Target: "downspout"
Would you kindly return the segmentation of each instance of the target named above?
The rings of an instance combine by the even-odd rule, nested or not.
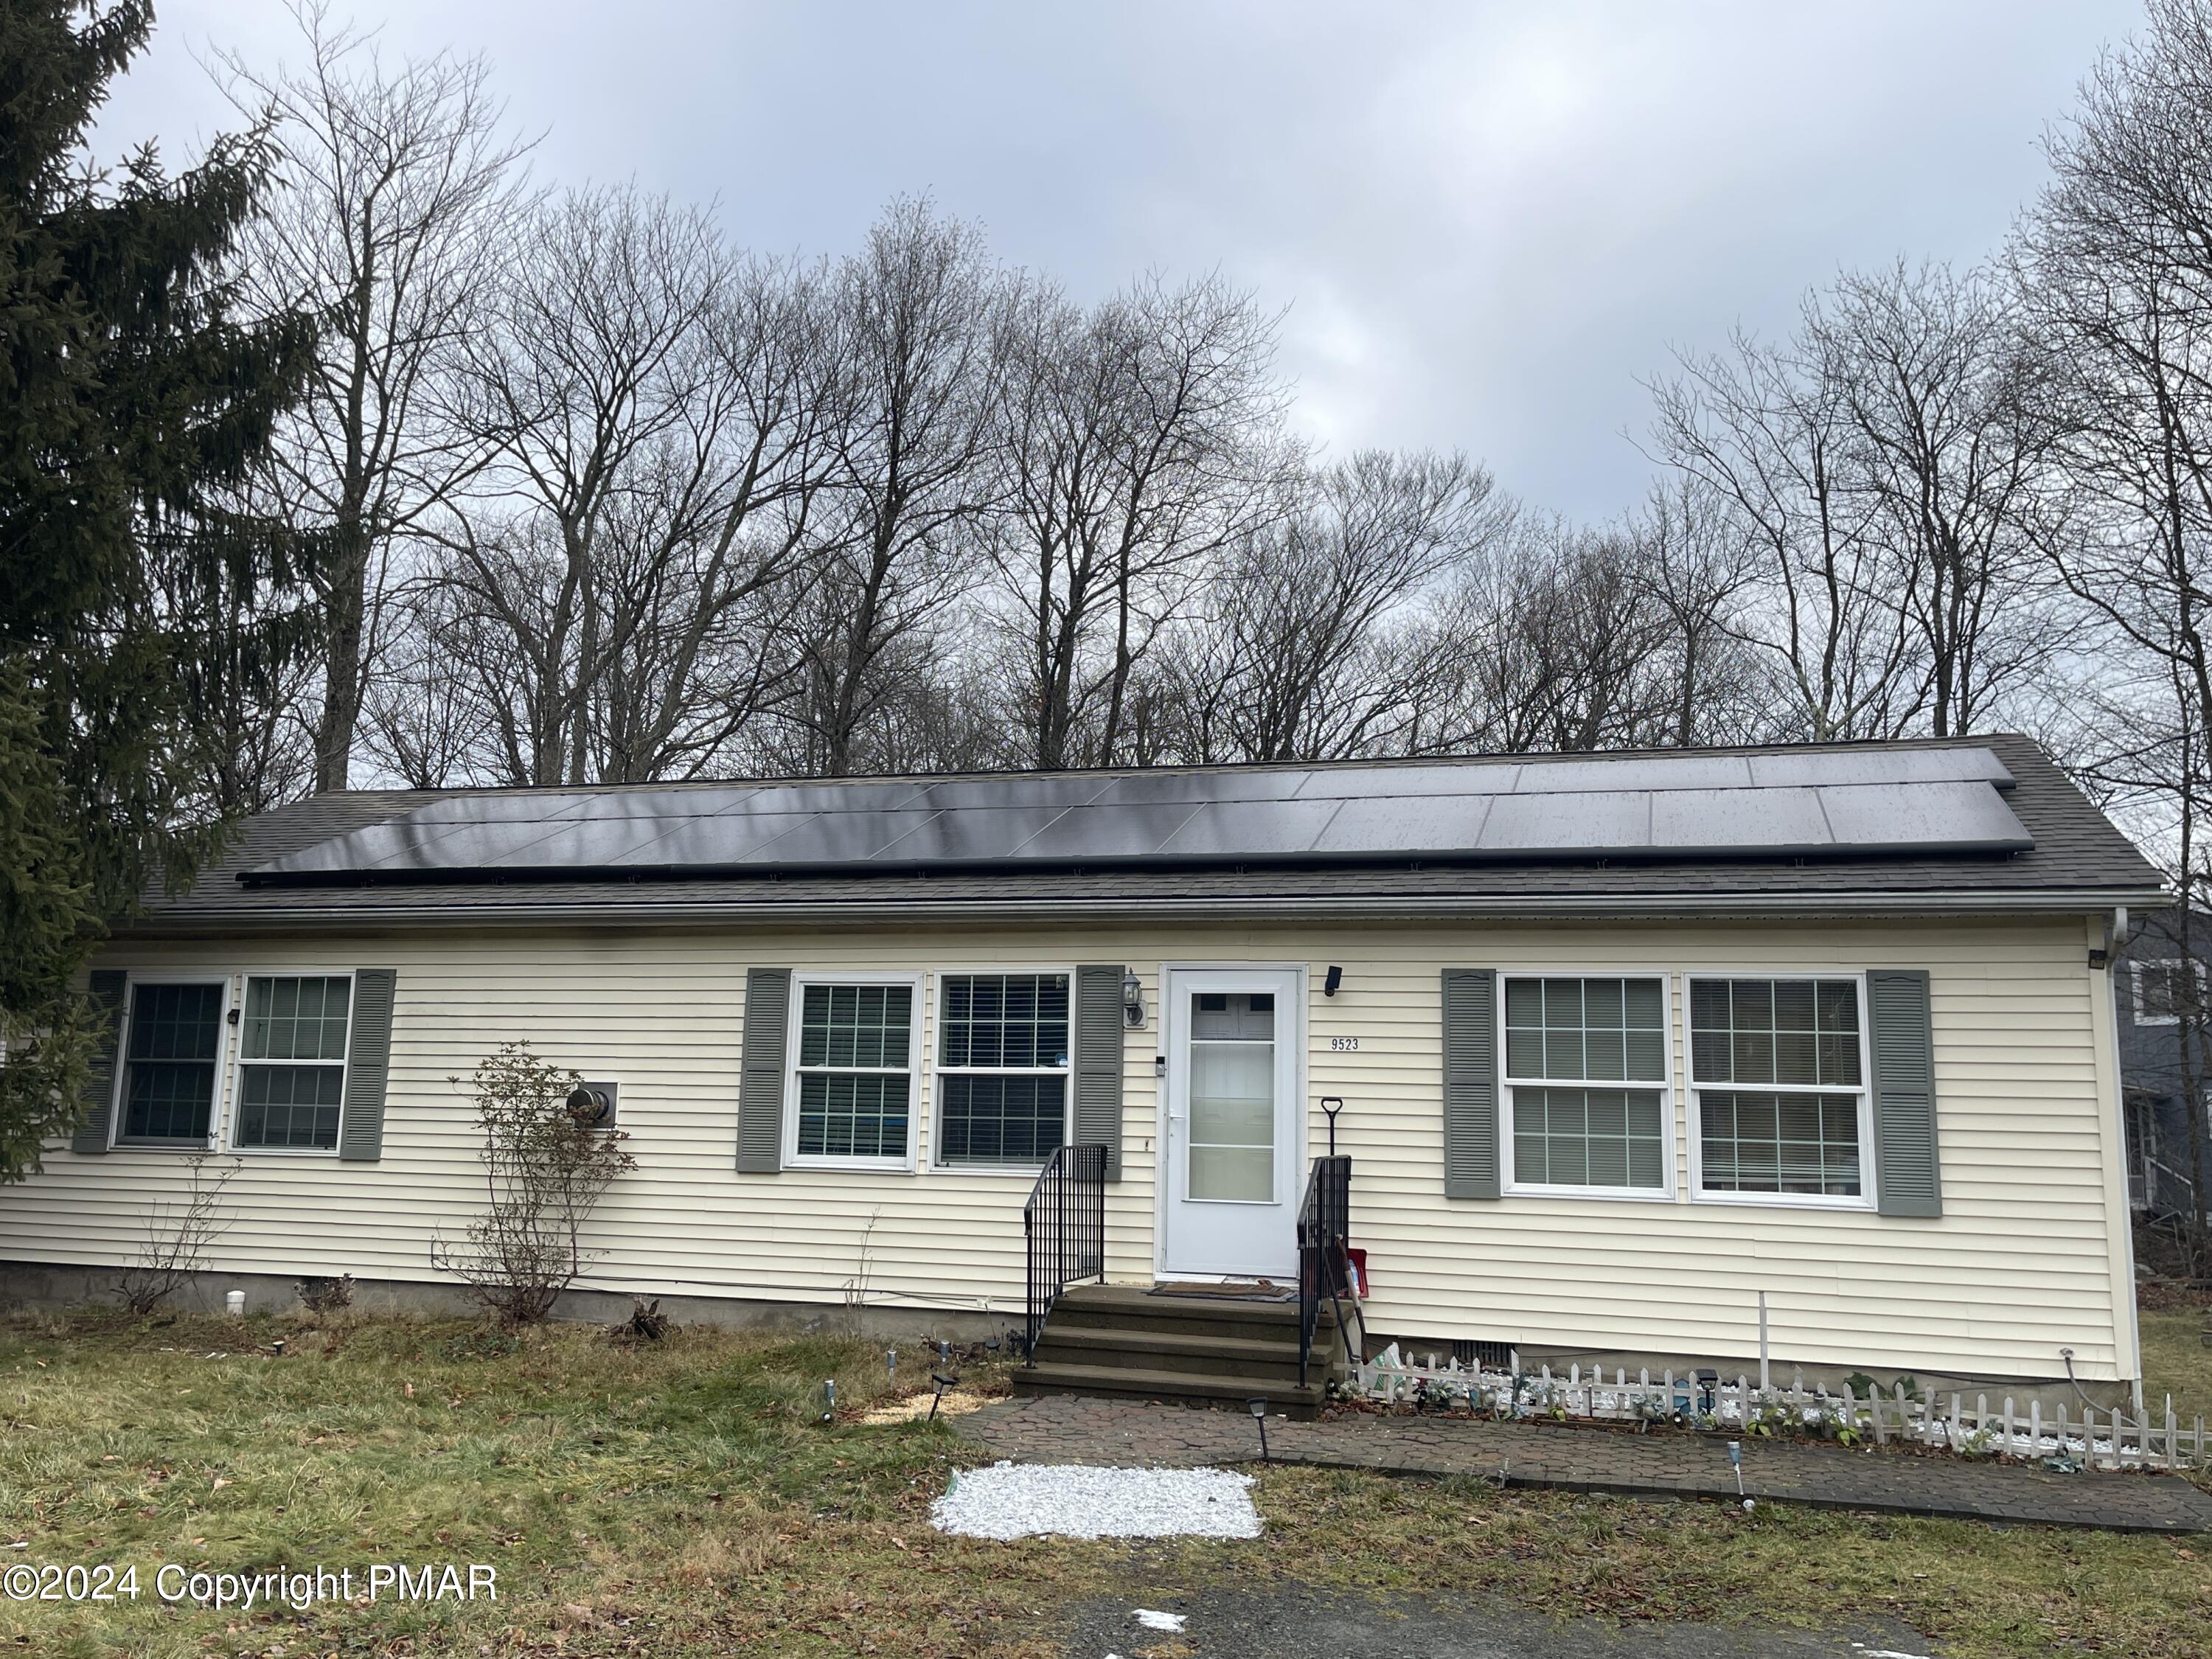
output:
[[[2127,1179],[2124,1093],[2121,1080],[2112,960],[2127,941],[2129,915],[2125,907],[2116,907],[2105,917],[2103,950],[2092,952],[2093,973],[2102,979],[2093,1005],[2093,1025],[2098,1029],[2100,1089],[2109,1087],[2109,1133],[2112,1138],[2106,1169],[2108,1223],[2118,1233],[2111,1255],[2119,1281],[2114,1287],[2115,1334],[2121,1379],[2139,1385],[2142,1376],[2136,1302],[2136,1267]],[[2114,1195],[2114,1173],[2118,1173],[2117,1199]],[[2070,1355],[2067,1370],[2072,1380]]]

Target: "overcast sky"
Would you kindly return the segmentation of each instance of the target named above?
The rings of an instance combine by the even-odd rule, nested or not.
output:
[[[1586,517],[1609,515],[1640,495],[1650,470],[1629,440],[1645,422],[1641,378],[1664,369],[1671,349],[1717,345],[1733,325],[1785,329],[1803,290],[1843,268],[1929,256],[1971,264],[1990,251],[2043,176],[2037,143],[2100,48],[2136,27],[2136,6],[2119,0],[1827,0],[1827,3],[1521,1],[1445,5],[1098,0],[1097,3],[738,3],[734,0],[363,0],[354,13],[397,52],[486,53],[519,127],[544,134],[533,171],[550,181],[634,179],[685,198],[717,200],[733,240],[765,251],[845,251],[888,198],[927,191],[948,212],[982,222],[1001,255],[1096,296],[1139,270],[1222,271],[1281,307],[1300,423],[1337,451],[1368,443],[1465,448],[1532,504]],[[124,81],[102,125],[104,144],[157,135],[173,161],[226,118],[195,58],[211,40],[268,60],[300,52],[280,0],[166,0],[153,51]]]

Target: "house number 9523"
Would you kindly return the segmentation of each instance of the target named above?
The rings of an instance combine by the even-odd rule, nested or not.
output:
[[[1359,1050],[1360,1040],[1358,1036],[1334,1036],[1328,1041],[1332,1052],[1354,1052]]]

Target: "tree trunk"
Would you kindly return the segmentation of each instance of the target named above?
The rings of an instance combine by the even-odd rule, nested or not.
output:
[[[325,682],[323,703],[317,719],[315,789],[318,793],[349,788],[349,765],[362,700],[362,666],[368,546],[358,520],[341,523],[333,535],[334,550],[331,572],[324,596],[325,613]]]

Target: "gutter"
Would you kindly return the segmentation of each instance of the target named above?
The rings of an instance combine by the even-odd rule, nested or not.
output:
[[[305,924],[372,931],[386,927],[537,927],[580,924],[689,927],[848,925],[924,921],[1112,921],[1152,917],[1197,921],[1354,921],[1688,919],[2051,915],[2165,908],[2173,898],[2160,889],[2033,889],[2015,893],[1936,890],[1921,893],[1672,896],[1434,896],[1073,897],[805,901],[781,904],[756,901],[611,905],[586,902],[370,907],[329,905],[195,912],[188,915],[149,917],[114,931],[113,940],[293,929]]]

